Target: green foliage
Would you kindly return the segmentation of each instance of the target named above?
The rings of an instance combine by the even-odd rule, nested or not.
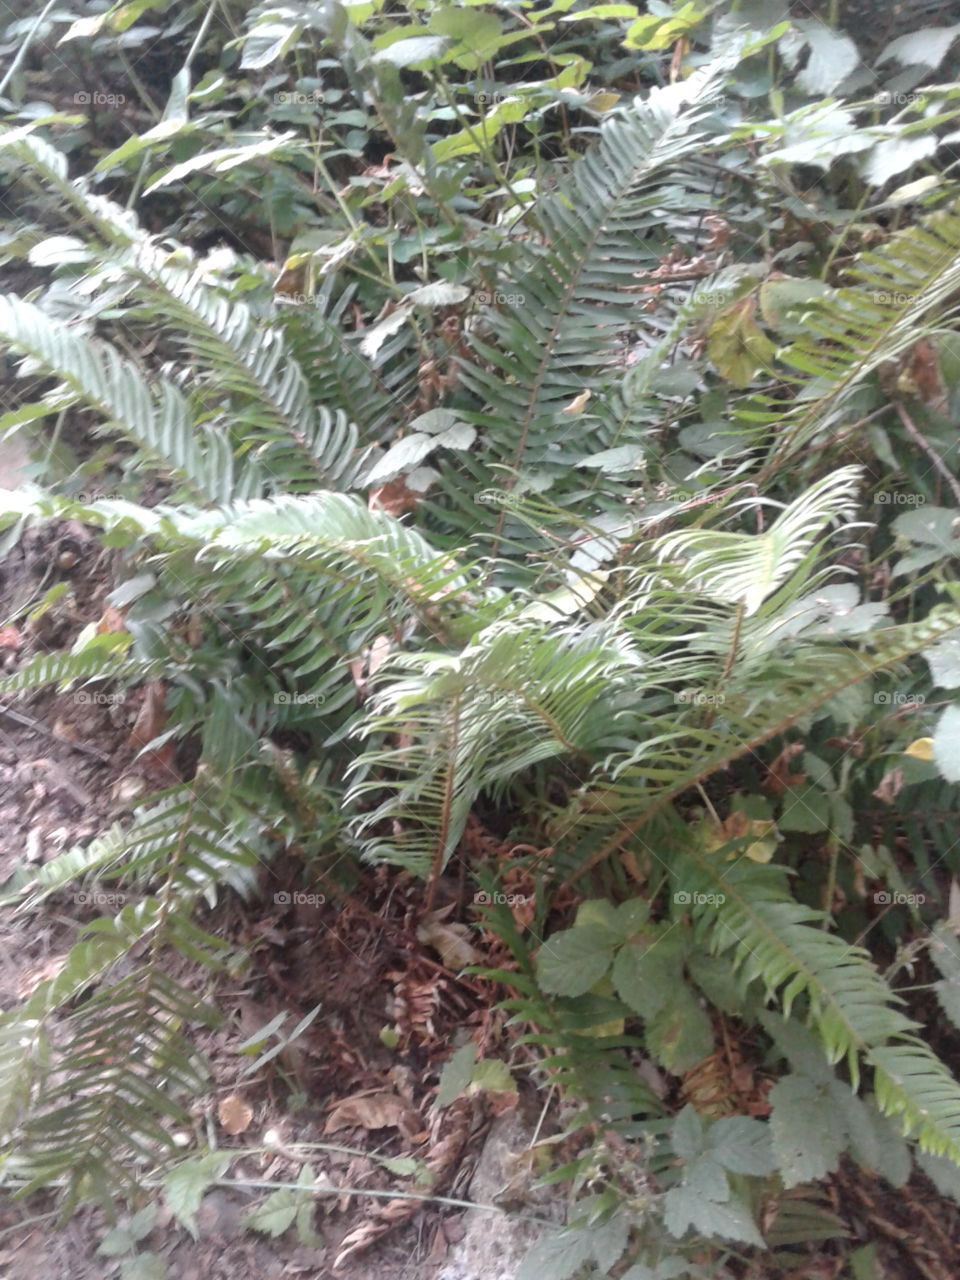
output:
[[[514,845],[550,849],[549,867],[511,864],[537,881],[534,920],[522,923],[499,901],[496,869],[473,866],[511,965],[491,972],[515,1031],[569,1104],[564,1162],[547,1177],[573,1184],[571,1222],[537,1246],[522,1275],[726,1276],[729,1246],[778,1251],[841,1232],[816,1199],[783,1194],[830,1175],[844,1154],[901,1186],[914,1156],[947,1187],[960,1157],[960,1088],[898,988],[890,954],[918,922],[944,1012],[958,1022],[956,941],[937,867],[959,874],[951,825],[960,770],[955,434],[960,223],[955,182],[930,162],[955,140],[957,53],[943,31],[902,32],[884,50],[813,18],[788,21],[781,5],[728,5],[484,7],[368,4],[259,6],[236,16],[240,69],[204,25],[184,48],[161,121],[108,147],[74,118],[33,104],[0,133],[0,170],[25,211],[3,250],[29,277],[0,297],[0,339],[24,386],[0,425],[45,439],[42,482],[0,500],[8,549],[32,526],[81,520],[119,555],[126,631],[81,636],[69,653],[39,653],[0,681],[4,698],[45,685],[160,683],[168,735],[200,751],[188,781],[149,798],[95,842],[11,877],[4,901],[28,912],[76,883],[115,887],[120,911],[90,921],[58,972],[0,1020],[0,1084],[6,1176],[20,1190],[59,1184],[73,1201],[127,1190],[141,1160],[166,1162],[165,1198],[186,1229],[225,1166],[216,1152],[170,1167],[173,1130],[206,1077],[189,1029],[216,1016],[163,967],[173,951],[215,971],[224,947],[195,917],[228,889],[251,896],[257,867],[281,846],[337,866],[387,861],[435,883],[461,852],[469,821],[508,814]],[[706,1103],[696,1087],[733,1019],[749,1055],[789,1062],[751,1116]],[[251,1213],[252,1230],[310,1238],[311,1169]],[[444,1068],[438,1102],[513,1082],[469,1043]],[[53,461],[64,422],[90,430],[102,443],[81,484]],[[121,10],[71,32],[112,57]],[[863,92],[893,62],[908,76],[885,102]],[[908,919],[905,839],[928,898]],[[237,227],[232,247],[196,249],[214,220]],[[156,236],[145,213],[166,207],[173,224]],[[132,1252],[140,1223],[104,1251]],[[223,104],[245,102],[242,131]],[[943,63],[943,84],[917,88]]]

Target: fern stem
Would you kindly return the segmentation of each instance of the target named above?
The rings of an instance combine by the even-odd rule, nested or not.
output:
[[[0,83],[0,97],[4,94],[11,80],[23,62],[35,36],[48,15],[55,6],[57,0],[49,0],[46,4],[20,45],[11,65]]]
[[[953,494],[955,500],[960,506],[960,484],[939,455],[917,428],[903,406],[901,402],[897,401],[895,407],[903,425],[911,437],[932,462],[933,466],[940,476],[945,479]]]

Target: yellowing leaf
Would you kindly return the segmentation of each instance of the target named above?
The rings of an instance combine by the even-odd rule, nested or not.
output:
[[[932,761],[934,757],[933,750],[933,739],[929,737],[925,737],[914,740],[904,751],[903,754],[924,761]]]
[[[561,413],[568,416],[577,416],[582,412],[592,394],[589,388],[581,392],[562,409]]]
[[[776,347],[755,322],[756,299],[749,295],[720,312],[710,326],[708,333],[708,354],[717,371],[726,381],[739,388],[747,387],[760,369],[769,365],[775,355]]]
[[[730,854],[728,861],[744,856],[758,863],[768,863],[776,850],[779,839],[779,833],[774,821],[765,819],[750,819],[741,810],[734,810],[725,821],[719,824],[709,817],[699,825],[700,846],[707,852],[713,852],[732,840],[748,839],[746,845],[736,852]]]
[[[601,114],[610,110],[620,101],[621,95],[617,93],[609,92],[598,92],[589,99],[586,104],[587,108],[594,113]]]

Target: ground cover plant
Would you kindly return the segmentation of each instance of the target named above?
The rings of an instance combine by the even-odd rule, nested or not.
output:
[[[249,1228],[322,1251],[323,1152],[353,1147],[283,1138],[272,1177],[257,1177],[241,1142],[262,1091],[328,1109],[326,1133],[391,1131],[362,1221],[324,1232],[326,1266],[354,1268],[427,1206],[455,1202],[454,1171],[479,1112],[543,1111],[526,1157],[528,1185],[558,1189],[519,1275],[531,1279],[954,1274],[960,1250],[960,1002],[958,459],[960,266],[960,12],[928,3],[868,24],[857,4],[631,3],[170,5],[137,3],[28,11],[7,25],[1,145],[5,433],[33,450],[19,486],[2,492],[4,713],[76,745],[77,709],[115,708],[116,762],[98,829],[9,858],[2,897],[12,920],[72,917],[70,942],[0,1015],[4,1188],[69,1214],[90,1203],[127,1215],[104,1244],[129,1275],[164,1275],[164,1257],[146,1245],[160,1203],[191,1233],[206,1192],[236,1176],[260,1195]],[[344,1098],[302,1064],[341,1036],[328,989],[230,1037],[230,984],[255,984],[252,955],[352,923],[383,949],[397,994],[376,1036],[391,1082]],[[932,1183],[946,1210],[922,1228],[916,1204]],[[908,1216],[891,1227],[875,1206],[899,1191]],[[853,1185],[867,1207],[852,1215],[837,1188]],[[214,1107],[223,1057],[236,1074]],[[42,716],[69,703],[73,728]]]

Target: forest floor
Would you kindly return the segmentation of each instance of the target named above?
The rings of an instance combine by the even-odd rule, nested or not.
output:
[[[212,1068],[209,1089],[192,1107],[183,1147],[209,1142],[233,1154],[226,1183],[207,1192],[197,1213],[195,1239],[162,1202],[150,1230],[127,1255],[102,1251],[111,1225],[99,1209],[85,1208],[58,1225],[52,1196],[0,1201],[0,1274],[13,1280],[154,1279],[164,1273],[144,1253],[163,1259],[175,1280],[273,1280],[298,1276],[355,1280],[512,1280],[540,1225],[563,1216],[561,1192],[534,1190],[533,1142],[557,1131],[561,1118],[540,1115],[547,1090],[531,1054],[508,1048],[496,989],[458,973],[465,963],[505,964],[476,922],[464,884],[443,884],[432,937],[414,932],[421,908],[416,881],[387,867],[364,872],[349,895],[337,894],[326,879],[304,894],[301,865],[281,857],[262,870],[259,895],[245,901],[229,890],[205,912],[204,926],[226,941],[231,959],[216,980],[171,954],[174,976],[221,1009],[225,1021],[196,1037]],[[122,822],[139,796],[187,767],[170,753],[138,754],[138,743],[157,729],[150,689],[115,694],[47,689],[13,701],[0,717],[0,884],[29,880],[32,868]],[[824,1202],[845,1239],[807,1247],[797,1272],[760,1265],[743,1276],[841,1280],[852,1240],[875,1251],[870,1272],[882,1280],[954,1280],[960,1273],[960,1209],[919,1176],[899,1192],[847,1166],[824,1189]],[[61,524],[28,531],[0,563],[0,619],[17,619],[0,629],[0,670],[13,672],[30,653],[68,646],[85,626],[111,624],[112,561],[81,525]],[[57,972],[83,924],[136,898],[65,892],[49,897],[37,913],[0,912],[0,1007],[8,1009]],[[489,1057],[508,1055],[523,1084],[517,1092],[476,1094],[436,1107],[436,1084],[442,1064],[470,1032]],[[274,1238],[244,1221],[271,1183],[295,1184],[306,1164],[328,1189],[298,1234],[292,1227]],[[281,1016],[288,1031],[316,1010],[317,1016],[273,1062],[251,1074],[241,1046]],[[10,447],[0,454],[0,486],[16,483],[26,459]],[[57,582],[65,586],[55,604],[30,620],[30,608]],[[430,1199],[419,1199],[410,1161],[431,1180]]]

